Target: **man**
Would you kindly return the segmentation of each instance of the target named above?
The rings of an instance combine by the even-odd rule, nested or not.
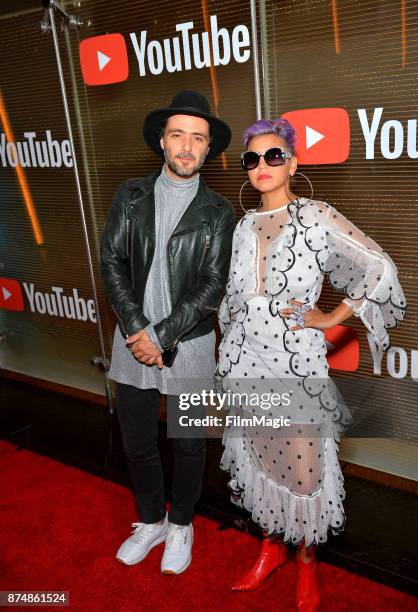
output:
[[[229,202],[207,187],[199,171],[205,160],[215,158],[227,148],[231,137],[230,127],[212,115],[206,98],[197,92],[183,90],[174,97],[169,107],[151,112],[145,119],[143,130],[145,142],[165,163],[161,170],[142,180],[134,179],[122,183],[115,195],[101,241],[101,270],[104,288],[119,323],[115,332],[109,377],[116,381],[117,414],[141,522],[133,524],[134,530],[117,552],[117,560],[129,566],[142,561],[154,546],[166,541],[161,567],[163,573],[180,574],[190,565],[193,539],[192,517],[195,505],[200,497],[205,460],[205,439],[176,438],[172,440],[175,458],[171,508],[166,516],[163,475],[157,443],[160,394],[167,393],[169,380],[203,378],[215,372],[215,339],[213,312],[219,306],[227,279],[235,217]]]

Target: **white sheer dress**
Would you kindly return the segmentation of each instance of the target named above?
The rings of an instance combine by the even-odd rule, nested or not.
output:
[[[282,415],[290,418],[291,427],[274,428],[233,425],[225,429],[221,467],[231,474],[232,501],[251,512],[253,520],[270,533],[281,534],[286,542],[311,544],[325,543],[329,530],[334,534],[342,531],[345,523],[343,478],[338,460],[339,435],[351,421],[351,416],[328,373],[324,332],[313,328],[290,331],[295,322],[280,315],[279,310],[289,306],[290,298],[314,306],[319,298],[325,274],[333,288],[345,292],[344,302],[350,306],[372,334],[377,344],[385,350],[389,347],[388,329],[404,318],[406,304],[393,261],[377,244],[327,203],[300,198],[290,204],[270,212],[248,211],[235,228],[227,291],[218,312],[222,334],[216,378],[224,391],[265,391],[273,380],[292,393],[290,406],[278,405],[267,410],[240,405],[241,415],[264,414],[271,417]]]

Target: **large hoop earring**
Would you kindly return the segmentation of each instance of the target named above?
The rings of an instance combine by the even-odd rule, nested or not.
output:
[[[250,180],[246,180],[242,185],[239,192],[239,201],[241,209],[243,210],[245,214],[251,209],[247,209],[243,206],[241,198],[242,192],[245,186],[249,183],[250,183]],[[261,203],[261,198],[260,201],[258,208],[259,207]]]
[[[312,183],[308,177],[306,175],[299,171],[295,172],[293,176],[298,175],[296,174],[300,175],[306,179],[309,184],[311,191],[311,196],[308,202],[312,201],[314,193],[314,189]]]

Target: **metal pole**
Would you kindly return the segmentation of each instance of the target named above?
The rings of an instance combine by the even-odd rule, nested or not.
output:
[[[263,98],[264,118],[269,119],[271,118],[270,97],[270,89],[269,60],[267,40],[266,0],[260,0],[259,4],[260,22],[261,44],[261,51],[263,90]]]
[[[65,24],[64,31],[67,53],[72,90],[72,94],[74,98],[74,107],[76,115],[76,120],[78,128],[78,133],[80,141],[81,157],[83,165],[87,194],[88,206],[90,213],[95,252],[98,259],[100,254],[98,230],[94,213],[92,185],[87,157],[86,143],[83,128],[83,120],[80,109],[79,99],[75,74],[73,57],[72,53],[71,40],[68,27]],[[94,159],[94,152],[93,139],[91,138],[93,153],[93,161]],[[87,103],[88,114],[89,113],[88,102]],[[91,125],[90,127],[90,136],[91,134]],[[96,171],[96,180],[97,178],[97,169]],[[90,115],[88,115],[89,119],[90,122]]]
[[[87,226],[80,180],[74,144],[72,128],[68,105],[65,82],[64,81],[62,65],[54,15],[54,4],[52,3],[48,10],[52,33],[62,96],[68,134],[71,148],[76,185],[84,238],[86,250],[90,277],[93,293],[93,297],[95,305],[100,349],[104,365],[106,362],[106,358],[101,320],[97,295],[96,285],[90,247],[89,242]],[[105,387],[109,410],[109,414],[113,414],[112,397],[109,381],[105,371]]]
[[[262,118],[261,102],[260,81],[258,51],[257,26],[257,19],[256,0],[250,0],[251,16],[252,44],[253,63],[254,77],[255,95],[256,105],[256,116],[257,120]]]

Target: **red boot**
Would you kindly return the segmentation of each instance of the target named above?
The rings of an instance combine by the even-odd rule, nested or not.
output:
[[[286,562],[286,545],[282,543],[275,537],[272,537],[263,539],[261,552],[253,568],[241,579],[232,586],[232,590],[239,591],[247,591],[256,589],[273,571]]]
[[[297,553],[298,580],[296,592],[296,607],[299,612],[315,612],[318,610],[320,603],[320,597],[317,582],[317,563],[314,556],[307,564],[300,557]]]

